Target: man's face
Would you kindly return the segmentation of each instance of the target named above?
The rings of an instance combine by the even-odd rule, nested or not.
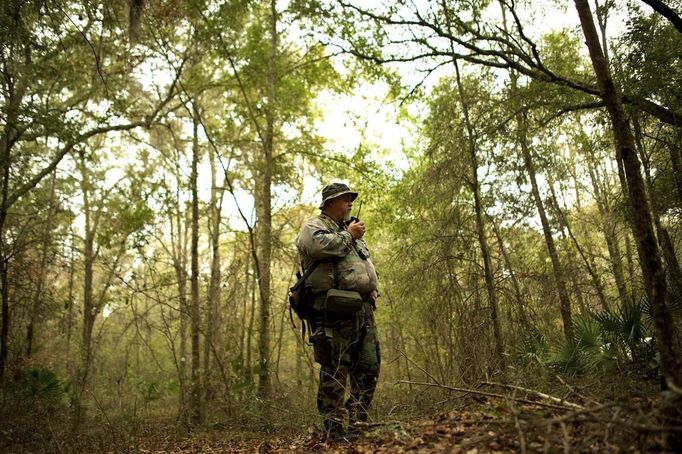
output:
[[[329,201],[326,211],[330,213],[335,215],[334,217],[340,220],[349,220],[353,202],[353,198],[351,194],[344,194]]]

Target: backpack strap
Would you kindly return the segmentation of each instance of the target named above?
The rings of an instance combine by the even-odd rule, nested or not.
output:
[[[294,290],[299,290],[305,286],[305,282],[307,279],[312,273],[316,268],[323,260],[316,260],[316,261],[311,264],[311,265],[303,274],[294,285],[291,289]]]
[[[298,279],[296,283],[290,288],[290,292],[298,292],[300,296],[304,289],[306,280],[323,260],[317,260],[312,263],[310,267],[301,275],[297,272]],[[289,310],[290,320],[293,328],[296,328],[295,322],[293,316],[293,309],[290,303]],[[304,320],[302,320],[302,338],[306,337],[305,336],[306,324]]]

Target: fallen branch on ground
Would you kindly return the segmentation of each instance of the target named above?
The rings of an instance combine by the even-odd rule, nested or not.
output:
[[[402,380],[396,383],[401,384],[407,384],[437,387],[449,390],[479,395],[507,400],[512,400],[516,402],[561,410],[570,410],[574,408],[568,406],[551,404],[523,399],[501,394],[492,393],[470,389],[454,387],[428,382],[418,382]]]
[[[485,382],[480,382],[484,385],[501,387],[525,392],[530,394],[534,394],[542,398],[573,408],[579,409],[583,409],[584,407],[578,404],[573,403],[564,399],[560,398],[544,393],[534,390],[526,388],[521,387],[516,385],[511,385],[493,382],[483,381]]]

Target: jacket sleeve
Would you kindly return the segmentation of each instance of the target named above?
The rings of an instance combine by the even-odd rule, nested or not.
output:
[[[345,231],[335,231],[331,230],[322,222],[315,219],[307,222],[302,228],[296,241],[296,245],[303,256],[314,260],[335,257],[342,257],[347,255],[352,248],[353,238],[349,232]]]

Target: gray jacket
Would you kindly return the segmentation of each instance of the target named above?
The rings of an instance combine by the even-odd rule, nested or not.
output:
[[[308,220],[302,228],[296,240],[296,244],[301,256],[305,270],[317,260],[322,260],[306,281],[306,287],[311,287],[314,292],[322,292],[334,288],[345,290],[354,290],[366,296],[377,289],[377,274],[364,240],[354,240],[351,234],[341,225],[325,214],[321,214]],[[358,251],[366,258],[362,258]]]

